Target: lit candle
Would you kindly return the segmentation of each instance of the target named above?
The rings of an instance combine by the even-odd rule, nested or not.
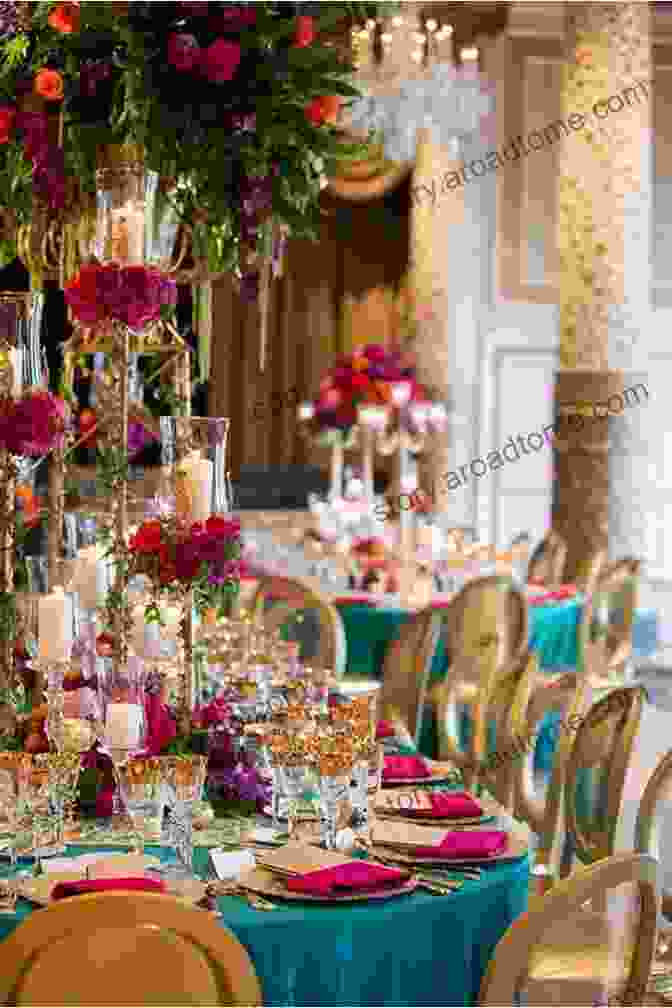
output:
[[[22,378],[23,350],[18,348],[11,348],[9,354],[13,376],[13,382],[12,393],[14,397],[20,397],[22,390]]]
[[[211,515],[211,509],[213,474],[213,464],[209,460],[202,458],[200,452],[192,452],[184,461],[181,466],[181,476],[186,488],[189,501],[190,517],[193,522],[205,522]]]
[[[106,725],[106,741],[111,749],[132,749],[139,746],[141,736],[142,714],[142,709],[139,704],[123,703],[112,703],[107,706]]]
[[[148,624],[145,619],[145,605],[137,605],[132,612],[132,620],[131,643],[136,655],[146,658],[152,658],[156,659],[161,657],[161,637],[159,624],[154,622]]]
[[[111,210],[111,253],[114,260],[123,264],[142,264],[144,260],[144,243],[145,221],[144,210],[129,202],[120,208]]]
[[[73,588],[78,594],[82,608],[91,611],[96,609],[99,604],[103,602],[111,582],[110,575],[110,565],[105,560],[101,551],[95,546],[89,546],[80,550],[75,563],[75,571],[73,581]]]
[[[38,599],[39,656],[42,660],[55,662],[68,660],[72,646],[73,615],[72,608],[72,599],[66,595],[61,587],[57,587],[49,594]]]

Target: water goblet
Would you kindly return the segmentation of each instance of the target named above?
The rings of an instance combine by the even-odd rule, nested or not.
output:
[[[352,749],[347,738],[343,737],[326,739],[319,758],[320,828],[322,846],[328,850],[335,850],[337,846],[337,836],[339,812],[342,804],[348,801],[348,791],[351,778],[353,764]]]
[[[166,798],[166,793],[163,761],[158,758],[132,758],[118,768],[118,778],[121,796],[134,829],[136,836],[135,853],[143,855],[146,842],[160,843],[163,810]]]
[[[177,866],[171,870],[171,875],[176,878],[193,878],[193,810],[195,803],[201,801],[207,770],[207,757],[193,755],[186,757],[171,757],[166,760],[166,796],[169,809],[169,838],[177,858]]]
[[[65,849],[66,823],[71,816],[76,799],[81,765],[81,756],[79,752],[71,752],[41,754],[36,757],[38,768],[46,768],[48,775],[48,790],[50,807],[55,827],[55,842],[53,847],[42,853],[44,857],[50,854],[63,853]]]

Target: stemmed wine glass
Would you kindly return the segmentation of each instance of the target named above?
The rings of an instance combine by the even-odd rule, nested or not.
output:
[[[207,757],[194,755],[185,757],[166,757],[166,797],[169,810],[169,826],[170,842],[174,849],[177,857],[177,867],[171,869],[170,875],[177,878],[193,878],[193,809],[195,804],[201,800],[207,772]]]
[[[121,796],[135,831],[136,837],[135,853],[143,855],[146,842],[160,843],[163,810],[166,799],[165,762],[158,758],[133,758],[118,768],[118,778]]]

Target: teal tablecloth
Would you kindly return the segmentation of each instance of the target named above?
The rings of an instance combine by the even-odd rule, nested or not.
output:
[[[485,968],[498,942],[511,923],[526,909],[529,883],[529,862],[526,857],[513,863],[488,867],[479,881],[466,881],[461,892],[442,897],[421,892],[388,901],[335,906],[288,905],[271,913],[254,910],[238,897],[219,898],[221,922],[233,931],[249,953],[259,977],[265,1006],[395,1006],[474,1005]],[[20,902],[17,916],[0,914],[0,939],[6,937],[32,911],[28,903]],[[198,848],[195,857],[198,871],[206,868],[207,851]],[[91,848],[70,846],[67,854],[91,853]],[[168,858],[163,848],[148,848],[148,852]]]

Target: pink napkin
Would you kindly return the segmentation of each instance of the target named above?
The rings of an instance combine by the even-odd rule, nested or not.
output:
[[[375,607],[375,602],[367,595],[360,596],[352,596],[339,598],[335,599],[334,605],[344,607],[358,605],[364,605],[372,607]]]
[[[573,585],[565,585],[554,591],[548,591],[532,597],[527,600],[530,606],[545,604],[556,601],[563,601],[574,597],[577,593],[577,588]]]
[[[482,806],[471,796],[465,792],[456,793],[431,793],[429,796],[431,804],[431,809],[414,809],[408,814],[422,818],[477,818],[483,814]]]
[[[439,858],[443,859],[474,858],[488,858],[505,852],[507,847],[507,834],[502,831],[464,831],[448,832],[439,846],[430,847],[421,847],[413,848],[413,856],[420,858]]]
[[[376,730],[376,739],[380,740],[388,738],[393,738],[395,735],[395,730],[390,721],[382,720],[377,723]]]
[[[386,756],[382,776],[384,780],[426,778],[432,776],[425,762],[422,758],[415,756]]]
[[[367,892],[397,886],[407,878],[407,873],[379,865],[360,861],[318,870],[287,879],[287,889],[292,892],[321,896],[338,895],[354,892]]]
[[[95,880],[87,880],[57,883],[52,892],[52,899],[57,900],[85,894],[112,891],[143,891],[159,893],[166,893],[166,887],[163,881],[139,877]]]

